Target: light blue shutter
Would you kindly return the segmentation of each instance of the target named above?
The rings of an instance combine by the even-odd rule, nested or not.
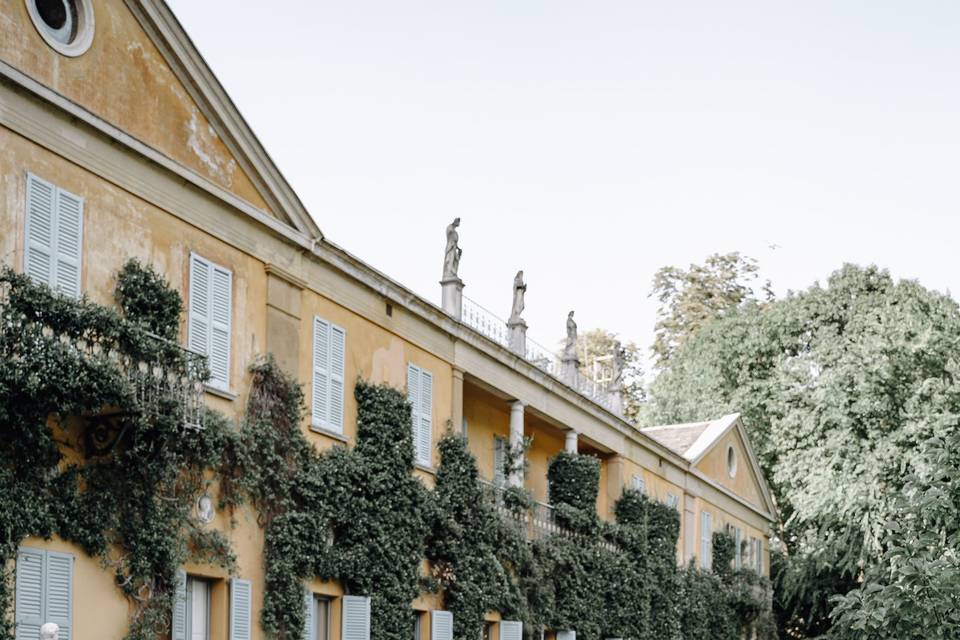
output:
[[[187,599],[186,590],[187,576],[184,571],[178,571],[176,575],[174,587],[174,597],[171,630],[171,636],[172,640],[186,640],[186,611]]]
[[[54,285],[54,272],[56,197],[56,188],[51,184],[31,174],[28,174],[26,192],[25,243],[24,272],[36,281],[50,286]]]
[[[251,640],[251,627],[252,587],[250,581],[233,578],[230,581],[230,633],[229,640]]]
[[[345,331],[334,325],[330,325],[330,334],[329,338],[330,347],[329,370],[330,381],[329,386],[329,428],[338,433],[343,433],[344,382],[345,358]]]
[[[44,552],[40,550],[21,548],[18,552],[16,568],[15,595],[15,602],[16,640],[38,640],[40,627],[43,623],[44,588]]]
[[[58,188],[57,193],[56,239],[56,279],[55,286],[57,290],[66,295],[76,298],[80,295],[81,261],[82,249],[82,234],[83,200]]]
[[[316,640],[316,626],[314,613],[315,605],[315,599],[313,593],[307,590],[304,599],[304,625],[303,640]]]
[[[69,554],[48,551],[47,558],[45,622],[54,622],[60,627],[59,640],[72,640],[72,593],[74,557]]]
[[[422,465],[431,466],[432,438],[432,375],[428,372],[421,369],[420,386],[420,422],[416,445],[418,454],[418,460]]]
[[[500,640],[522,640],[522,621],[513,621],[505,620],[500,622]]]
[[[453,613],[446,611],[431,611],[431,640],[453,640]]]
[[[741,528],[735,528],[735,545],[734,564],[734,568],[738,570],[742,568],[742,552],[741,548],[742,542],[742,532]]]
[[[188,332],[188,347],[195,352],[207,356],[210,351],[210,291],[211,283],[210,264],[204,259],[196,255],[191,255],[190,264],[190,282]]]
[[[341,600],[342,604],[342,629],[341,640],[370,640],[370,598],[362,596],[343,596]]]
[[[556,632],[556,640],[576,640],[576,630],[562,630]]]
[[[329,323],[315,316],[314,323],[313,351],[312,400],[312,423],[316,426],[328,429],[329,415],[329,343]]]
[[[708,570],[711,566],[712,537],[711,524],[711,516],[709,512],[703,511],[701,514],[701,547],[700,551],[701,555],[701,567]]]
[[[232,275],[230,271],[213,264],[212,275],[211,338],[210,365],[213,385],[225,390],[229,388],[230,357],[231,343]]]
[[[408,401],[411,405],[412,437],[414,452],[414,458],[418,463],[420,458],[419,453],[418,436],[420,429],[420,369],[414,365],[408,364],[407,383]]]

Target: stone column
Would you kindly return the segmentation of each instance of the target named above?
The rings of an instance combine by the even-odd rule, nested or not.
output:
[[[465,430],[463,428],[464,421],[463,414],[463,379],[464,371],[458,368],[452,368],[452,412],[451,417],[453,433],[460,433],[466,436]]]
[[[578,433],[574,430],[571,429],[566,432],[565,437],[565,445],[564,450],[569,453],[578,453]]]
[[[445,279],[440,281],[442,289],[442,310],[459,321],[462,317],[462,293],[465,285],[459,277]]]
[[[509,321],[507,324],[509,335],[509,347],[511,351],[522,358],[526,358],[526,335],[527,325],[524,320],[519,319],[514,321]]]
[[[524,436],[524,411],[525,405],[518,400],[511,403],[510,420],[509,424],[510,428],[509,444],[512,452],[519,454],[516,460],[516,468],[512,469],[508,481],[509,486],[523,487],[523,456],[522,452]]]

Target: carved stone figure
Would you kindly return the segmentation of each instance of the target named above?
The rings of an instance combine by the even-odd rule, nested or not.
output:
[[[462,250],[458,245],[459,237],[457,229],[460,223],[460,218],[456,217],[453,221],[446,229],[446,245],[443,269],[443,280],[452,280],[458,278],[458,271],[460,259],[462,255]]]
[[[59,626],[55,623],[50,622],[43,624],[40,628],[40,635],[39,633],[40,640],[59,640]]]
[[[566,339],[563,360],[570,360],[577,359],[577,325],[574,319],[574,311],[571,310],[568,314],[566,322]]]
[[[509,319],[509,323],[518,323],[521,319],[521,315],[525,307],[524,297],[527,286],[523,280],[523,271],[519,270],[515,277],[513,287],[513,300],[511,314]]]
[[[613,354],[612,364],[613,366],[611,388],[619,390],[626,362],[626,354],[619,341],[614,341],[613,348]]]

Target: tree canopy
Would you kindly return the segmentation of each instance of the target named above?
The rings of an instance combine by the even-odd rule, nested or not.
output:
[[[832,275],[824,288],[818,285],[767,304],[745,301],[703,326],[677,347],[650,388],[650,419],[664,423],[689,421],[740,410],[781,510],[780,533],[788,555],[777,562],[778,600],[784,625],[814,635],[830,628],[829,597],[852,590],[861,576],[874,577],[890,552],[889,521],[900,516],[909,469],[930,469],[932,457],[923,443],[953,436],[960,413],[960,385],[956,379],[960,357],[960,312],[954,300],[911,281],[896,281],[879,268],[847,265]]]
[[[624,365],[621,377],[618,383],[623,399],[625,416],[635,422],[646,398],[643,366],[639,347],[633,342],[621,344],[616,334],[604,329],[593,329],[578,336],[577,347],[577,354],[581,364],[582,373],[596,380],[596,369],[600,369],[605,376],[612,376],[612,359],[615,349],[619,346],[622,350]]]

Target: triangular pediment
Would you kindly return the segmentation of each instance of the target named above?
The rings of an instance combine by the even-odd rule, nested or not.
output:
[[[23,2],[10,3],[11,11],[0,14],[0,59],[138,142],[155,149],[211,186],[211,191],[228,194],[314,239],[321,233],[296,196],[267,155],[163,0],[105,0],[94,3],[94,34],[89,49],[77,57],[67,57],[51,48],[40,36]]]

